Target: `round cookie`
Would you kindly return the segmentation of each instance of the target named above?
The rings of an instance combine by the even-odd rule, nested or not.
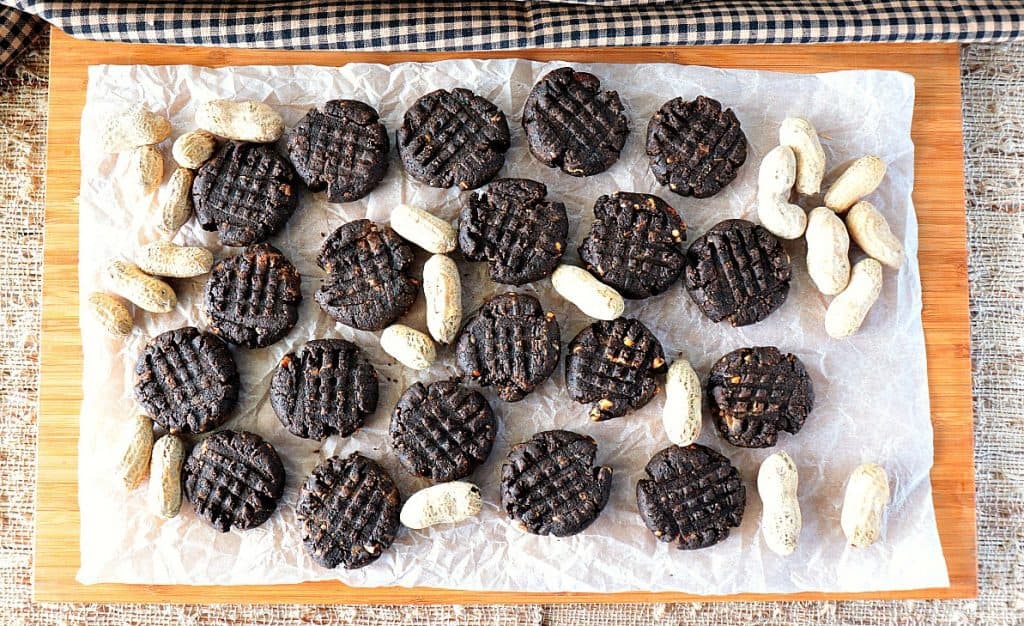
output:
[[[393,413],[389,431],[393,449],[409,473],[441,482],[456,480],[466,477],[487,459],[493,446],[497,426],[492,409],[480,393],[466,388],[454,381],[440,381],[425,387],[420,381],[410,386],[400,398]]]
[[[594,220],[589,233],[578,250],[587,270],[627,298],[640,299],[663,293],[679,278],[685,264],[685,255],[682,245],[686,238],[686,225],[673,208],[656,196],[640,193],[618,192],[610,196],[600,196],[594,207]]]
[[[463,374],[483,386],[494,386],[503,400],[513,402],[522,399],[550,376],[557,364],[561,353],[559,326],[553,313],[544,311],[540,303],[535,297],[525,294],[508,293],[493,297],[466,321],[456,341],[457,364]]]
[[[355,201],[368,195],[380,182],[387,172],[390,143],[387,131],[374,108],[360,101],[350,100],[330,100],[321,106],[310,110],[285,136],[287,154],[297,173],[311,191],[318,192],[326,189],[328,202],[338,203]]]
[[[204,230],[217,231],[221,244],[232,246],[244,246],[262,241],[281,230],[298,205],[298,196],[295,187],[295,173],[287,159],[278,154],[272,145],[232,141],[227,141],[198,171],[192,184],[192,195],[197,220]]]
[[[270,389],[271,404],[283,426],[297,437],[321,441],[332,435],[349,436],[362,426],[366,418],[376,410],[379,390],[377,372],[354,343],[340,339],[310,340],[296,352],[283,357],[274,374]]]
[[[666,102],[650,120],[647,131],[646,152],[650,159],[650,168],[658,182],[680,195],[705,198],[715,195],[735,179],[738,169],[745,162],[748,142],[732,109],[723,109],[719,101],[700,95],[694,101],[688,101],[678,98]]]
[[[347,458],[331,457],[317,466],[301,488],[296,513],[302,532],[305,549],[318,564],[329,569],[342,565],[346,569],[357,569],[372,563],[392,544],[399,527],[401,497],[397,487],[387,472],[376,462],[358,453],[354,453]]]
[[[267,242],[246,247],[240,254],[219,261],[213,266],[206,286],[205,303],[210,332],[231,343],[251,348],[265,347],[284,337],[298,321],[298,306],[302,299],[299,273],[291,262],[278,250]]]
[[[254,433],[242,431],[224,430],[213,434],[203,440],[192,449],[184,463],[182,479],[185,497],[190,501],[196,513],[222,533],[234,528],[242,530],[256,527],[264,523],[275,510],[284,488],[285,474],[281,461],[273,446]]]
[[[504,154],[510,146],[510,134],[505,114],[494,104],[466,89],[458,88],[453,90],[436,90],[421,97],[406,111],[403,122],[397,134],[398,149],[405,169],[412,177],[430,186],[445,188],[457,186],[463,189],[473,189],[484,184],[495,176],[504,164]]]
[[[784,354],[774,347],[740,348],[727,354],[714,364],[707,379],[706,391],[713,419],[720,434],[733,445],[751,448],[771,447],[777,443],[779,431],[795,434],[801,429],[813,407],[814,397],[812,382],[802,362],[794,354]]]
[[[692,299],[706,316],[714,322],[727,320],[734,326],[743,326],[755,323],[765,318],[785,302],[790,288],[791,270],[790,258],[778,238],[761,226],[745,220],[734,219],[720,222],[692,243],[687,253],[684,281]]]
[[[459,229],[459,247],[468,261],[489,261],[489,276],[497,283],[520,285],[540,279],[552,273],[565,251],[568,232],[568,221],[564,204],[545,200],[547,189],[544,184],[532,180],[511,178],[495,180],[488,187],[486,193],[472,193],[461,211]]]
[[[657,376],[665,372],[667,368],[661,344],[649,329],[638,320],[626,318],[619,318],[609,321],[597,321],[580,331],[568,346],[566,361],[566,384],[570,396],[578,403],[593,403],[588,415],[594,421],[602,421],[622,416],[645,405],[658,390]]]
[[[337,321],[360,330],[375,331],[387,327],[407,311],[414,303],[418,289],[418,282],[408,276],[407,271],[414,258],[412,247],[387,226],[382,226],[364,218],[343,225],[334,231],[325,241],[317,259],[318,265],[328,273],[328,278],[316,293],[315,298],[323,310]]]
[[[644,469],[650,478],[638,480],[636,490],[639,513],[648,529],[662,542],[678,541],[678,549],[692,550],[709,547],[727,538],[731,528],[740,526],[746,502],[745,490],[738,472],[726,457],[711,449],[697,444],[692,444],[686,447],[671,446],[655,454]]]
[[[226,420],[238,399],[240,383],[235,363],[227,346],[215,336],[193,327],[184,327],[162,333],[148,343],[136,364],[134,390],[136,399],[154,421],[172,434],[185,435],[199,434],[214,429]]]
[[[595,75],[565,67],[549,72],[535,84],[524,105],[522,122],[532,154],[540,161],[550,167],[559,167],[568,174],[579,177],[597,174],[606,170],[616,162],[624,145],[629,132],[629,122],[616,91],[601,91],[601,82]]]
[[[553,430],[537,433],[527,441],[513,446],[502,469],[501,502],[508,515],[522,530],[535,534],[562,537],[576,534],[587,528],[599,515],[609,499],[613,471],[609,466],[594,466],[597,446],[591,437],[564,430]]]

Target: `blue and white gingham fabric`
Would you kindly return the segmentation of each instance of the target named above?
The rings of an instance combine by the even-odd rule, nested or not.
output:
[[[0,0],[0,4],[20,10],[32,18],[0,7],[0,63],[39,31],[42,19],[77,37],[113,41],[263,48],[411,50],[475,50],[544,47],[845,42],[1006,41],[1024,34],[1024,0],[487,0],[435,1],[341,0],[203,2],[182,0],[80,2],[31,0]]]

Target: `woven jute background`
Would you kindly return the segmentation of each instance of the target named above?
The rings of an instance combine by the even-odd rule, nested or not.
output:
[[[981,597],[976,601],[924,602],[861,602],[638,605],[388,607],[238,606],[35,605],[31,601],[32,542],[41,292],[48,44],[44,39],[9,79],[0,79],[0,624],[143,624],[157,626],[172,624],[405,624],[500,625],[753,624],[765,625],[886,624],[1024,624],[1024,430],[1024,222],[1024,45],[968,47],[962,62],[969,231],[978,518]]]

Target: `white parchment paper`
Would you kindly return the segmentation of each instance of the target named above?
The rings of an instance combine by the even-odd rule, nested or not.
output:
[[[917,259],[917,225],[911,199],[914,160],[910,129],[914,97],[913,78],[895,72],[867,71],[796,75],[661,64],[637,65],[579,64],[621,94],[633,127],[620,161],[601,175],[580,180],[540,165],[529,153],[519,122],[523,102],[535,80],[563,63],[461,60],[428,64],[207,68],[184,66],[92,66],[82,128],[80,287],[83,296],[99,288],[103,263],[157,237],[156,199],[137,200],[122,182],[128,158],[99,153],[95,138],[104,116],[137,103],[171,118],[176,136],[192,129],[196,104],[212,98],[253,99],[270,103],[293,125],[311,107],[330,98],[359,98],[378,108],[393,137],[404,111],[419,96],[437,88],[469,87],[498,104],[507,114],[514,139],[501,175],[534,178],[547,184],[550,197],[565,202],[570,217],[570,262],[590,223],[596,197],[621,189],[659,194],[688,222],[690,242],[722,218],[755,219],[755,177],[761,157],[777,143],[777,125],[790,114],[810,118],[820,131],[830,167],[870,152],[885,159],[890,173],[872,198],[906,245],[908,260],[898,273],[886,268],[884,289],[860,333],[845,341],[830,340],[822,328],[827,299],[816,292],[807,276],[803,242],[790,242],[794,277],[788,301],[763,323],[739,329],[712,323],[701,315],[680,283],[659,297],[627,303],[626,315],[638,317],[660,338],[670,359],[685,355],[703,378],[716,359],[739,346],[775,345],[800,357],[814,378],[815,408],[799,435],[783,434],[776,449],[789,451],[798,465],[804,526],[797,551],[787,559],[767,551],[759,534],[758,464],[774,450],[744,450],[724,442],[707,419],[700,442],[725,453],[740,470],[749,496],[743,523],[727,540],[709,549],[687,552],[657,541],[643,525],[636,511],[635,485],[651,455],[669,444],[661,428],[662,395],[627,417],[603,423],[588,422],[587,408],[569,400],[561,369],[520,404],[504,403],[485,390],[500,421],[497,441],[489,461],[473,475],[487,501],[480,517],[460,525],[400,532],[394,546],[370,566],[354,571],[320,569],[305,555],[294,512],[299,486],[320,459],[361,450],[390,469],[405,497],[427,484],[403,471],[389,451],[386,427],[397,398],[411,382],[445,379],[456,373],[452,351],[444,347],[434,368],[421,374],[402,368],[378,348],[377,335],[337,325],[319,310],[312,297],[323,275],[313,261],[324,236],[346,221],[363,217],[385,222],[397,202],[412,203],[453,221],[459,212],[459,192],[429,188],[405,176],[394,152],[387,179],[366,200],[330,206],[320,194],[306,194],[286,229],[271,240],[300,268],[304,298],[299,323],[286,339],[263,350],[232,349],[242,376],[242,400],[226,427],[256,431],[275,446],[284,460],[288,483],[277,513],[258,529],[220,534],[194,516],[186,503],[179,518],[161,522],[146,511],[143,489],[126,495],[111,478],[112,445],[120,425],[138,409],[132,397],[133,366],[146,341],[163,331],[189,324],[202,326],[199,308],[206,277],[173,281],[180,300],[176,311],[161,316],[136,312],[136,330],[125,340],[111,340],[88,321],[83,322],[84,382],[80,443],[81,581],[200,584],[280,583],[337,578],[351,585],[417,585],[478,590],[567,591],[679,590],[696,593],[850,591],[947,586],[948,578],[936,528],[929,477],[933,456]],[[550,428],[569,428],[596,438],[599,463],[614,467],[613,496],[600,518],[583,533],[566,539],[530,536],[513,528],[499,508],[497,483],[501,464],[511,445]],[[268,401],[269,380],[279,359],[311,338],[346,337],[361,345],[382,376],[379,409],[353,438],[313,442],[291,436],[279,423]],[[683,199],[656,185],[642,146],[647,122],[664,100],[711,95],[736,111],[749,141],[748,159],[737,180],[712,199]],[[881,463],[891,476],[892,501],[881,541],[867,549],[848,549],[838,522],[845,481],[854,466],[869,461]],[[519,289],[534,294],[557,315],[565,344],[590,321],[555,293],[547,279]],[[460,261],[467,313],[500,288],[486,279],[485,266]],[[219,258],[232,253],[192,221],[175,238],[180,243],[208,246]],[[424,329],[422,298],[403,322]]]

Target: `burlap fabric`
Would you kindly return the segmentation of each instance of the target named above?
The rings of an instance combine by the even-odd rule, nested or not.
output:
[[[100,605],[36,605],[31,602],[32,540],[39,349],[47,76],[44,40],[10,79],[0,82],[0,412],[0,623],[7,624],[255,624],[372,624],[535,625],[578,624],[602,626],[633,624],[809,624],[1024,624],[1024,491],[1020,488],[1024,473],[1024,394],[1024,168],[1024,45],[968,47],[962,58],[967,181],[978,491],[978,526],[981,597],[976,601],[861,602],[637,605],[383,607]]]

